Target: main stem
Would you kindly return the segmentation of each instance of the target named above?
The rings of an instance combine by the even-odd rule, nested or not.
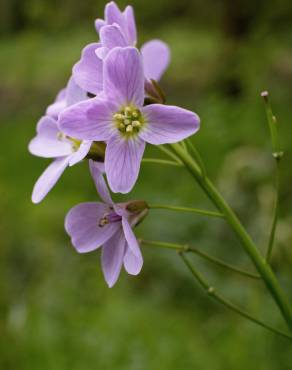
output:
[[[255,244],[233,211],[229,206],[221,195],[217,190],[208,177],[203,177],[200,169],[189,153],[182,148],[179,144],[171,144],[172,149],[195,179],[220,212],[224,213],[226,221],[227,221],[242,245],[245,251],[249,256],[253,262],[258,272],[262,277],[268,290],[271,294],[279,308],[290,330],[292,331],[292,316],[289,304],[273,272],[259,252]]]

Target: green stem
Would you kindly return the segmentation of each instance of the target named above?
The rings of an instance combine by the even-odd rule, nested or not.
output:
[[[243,270],[227,263],[223,261],[216,257],[211,256],[208,254],[199,250],[199,249],[187,245],[183,245],[174,243],[170,243],[158,241],[152,241],[141,239],[139,239],[139,242],[146,245],[164,248],[175,249],[173,250],[184,252],[190,252],[196,254],[206,260],[214,264],[234,272],[250,278],[257,279],[262,279],[259,275]]]
[[[179,164],[182,165],[182,163],[180,159],[170,150],[165,147],[166,146],[158,145],[157,148],[169,157]]]
[[[203,177],[201,172],[193,158],[178,144],[171,144],[172,149],[184,164],[185,166],[220,212],[224,213],[226,221],[227,221],[237,237],[245,251],[249,256],[254,264],[258,272],[262,277],[268,290],[274,299],[287,323],[288,326],[292,332],[292,317],[289,304],[272,270],[261,255],[253,241],[240,222],[238,218],[212,183],[207,177]]]
[[[164,209],[173,211],[184,212],[189,212],[199,214],[205,216],[221,218],[225,216],[222,213],[194,208],[184,207],[167,205],[157,204],[150,204],[149,207],[151,209]]]
[[[189,138],[187,139],[186,140],[187,144],[189,147],[195,159],[200,167],[200,168],[202,172],[203,177],[206,177],[207,175],[206,169],[202,159],[198,151]]]
[[[276,117],[273,113],[269,100],[269,95],[268,91],[263,91],[265,92],[260,93],[264,100],[267,119],[269,125],[272,147],[273,156],[276,162],[276,178],[275,182],[276,182],[275,186],[276,190],[274,207],[273,219],[269,239],[266,255],[266,260],[268,264],[271,258],[274,242],[277,224],[278,220],[279,206],[279,200],[280,178],[280,161],[283,155],[283,151],[281,150],[279,138],[278,126],[278,122]]]
[[[209,296],[229,309],[237,313],[243,317],[273,332],[274,333],[289,339],[292,340],[291,336],[283,332],[276,329],[256,318],[255,318],[248,313],[244,311],[236,305],[226,299],[220,294],[216,292],[215,288],[210,285],[207,281],[194,267],[190,262],[186,256],[181,251],[180,255],[183,261],[194,277],[198,282],[203,289],[207,292]]]
[[[177,162],[168,160],[152,158],[145,158],[141,160],[143,161],[141,162],[146,163],[150,163],[166,165],[181,167],[183,166],[183,165]]]
[[[269,240],[268,246],[266,254],[266,259],[267,263],[269,263],[271,258],[273,246],[274,244],[276,229],[278,220],[279,208],[279,200],[280,180],[280,158],[276,159],[275,158],[276,166],[276,171],[275,178],[276,176],[275,183],[275,196],[274,211],[272,225]]]

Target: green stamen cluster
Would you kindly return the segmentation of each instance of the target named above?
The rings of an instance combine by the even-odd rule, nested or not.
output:
[[[73,151],[77,151],[79,148],[81,144],[81,141],[77,139],[73,138],[70,137],[61,132],[58,132],[57,135],[57,139],[61,141],[69,140],[70,141],[72,145]]]
[[[124,134],[129,135],[137,134],[140,130],[143,125],[143,118],[141,112],[137,109],[133,107],[129,106],[126,106],[120,111],[116,113],[113,117],[117,127],[120,132]]]

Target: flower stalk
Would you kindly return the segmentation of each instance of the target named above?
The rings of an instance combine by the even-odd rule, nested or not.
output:
[[[216,265],[224,268],[228,270],[250,278],[257,279],[261,279],[261,276],[245,270],[239,268],[227,263],[216,257],[214,257],[194,247],[187,245],[157,241],[152,241],[148,240],[140,239],[140,243],[145,245],[164,248],[173,249],[179,252],[193,253],[210,262]]]
[[[171,147],[174,152],[184,164],[186,168],[196,180],[200,186],[220,212],[224,214],[226,221],[230,226],[247,254],[249,256],[258,272],[261,276],[267,288],[281,312],[290,330],[292,331],[292,316],[289,303],[280,286],[272,270],[263,257],[262,257],[253,241],[233,211],[212,183],[208,177],[203,177],[202,173],[194,159],[178,144],[171,144]]]
[[[275,174],[275,195],[273,217],[269,240],[266,255],[266,260],[269,264],[271,258],[275,237],[278,220],[279,208],[279,203],[280,181],[280,162],[283,156],[283,152],[280,148],[280,144],[278,130],[278,122],[276,117],[273,113],[268,97],[269,97],[269,93],[266,91],[260,93],[264,100],[267,119],[269,125],[272,145],[273,157],[275,160],[275,167],[276,165]]]
[[[195,208],[186,207],[176,206],[167,205],[159,204],[150,204],[149,207],[151,209],[162,209],[180,212],[184,212],[195,213],[204,216],[214,217],[217,218],[223,218],[224,216],[224,214],[217,212],[206,210],[199,209]]]
[[[197,271],[183,252],[179,252],[180,255],[187,268],[189,269],[193,276],[198,282],[202,288],[206,291],[209,296],[226,307],[230,310],[251,321],[272,332],[288,339],[292,340],[292,336],[281,331],[275,328],[274,328],[260,320],[254,317],[231,302],[225,298],[220,294],[216,292],[215,288],[208,283],[206,279],[202,275],[202,274]]]
[[[144,158],[143,160],[142,158],[142,163],[146,163],[159,164],[173,166],[179,167],[183,167],[184,166],[176,161],[162,159],[154,158]]]

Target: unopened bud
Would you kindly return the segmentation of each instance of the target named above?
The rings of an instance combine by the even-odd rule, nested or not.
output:
[[[145,209],[149,209],[149,207],[146,201],[140,200],[136,200],[134,201],[130,201],[126,206],[126,210],[131,213],[136,213],[144,211]]]

